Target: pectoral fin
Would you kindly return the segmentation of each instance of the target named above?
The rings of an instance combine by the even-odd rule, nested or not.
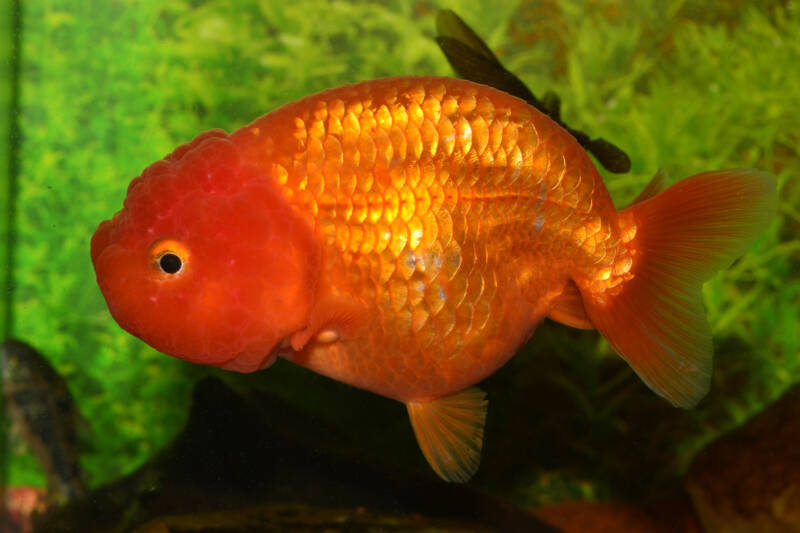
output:
[[[302,350],[310,340],[325,344],[335,342],[341,338],[351,338],[358,335],[366,325],[366,313],[359,301],[343,297],[328,297],[322,299],[312,312],[308,326],[294,334],[290,340],[292,348],[297,351]]]
[[[412,425],[419,445],[423,454],[434,471],[445,481],[464,483],[470,479],[478,469],[483,439],[483,433],[488,403],[485,393],[475,386],[453,395],[444,397],[428,402],[408,402],[407,407]]]

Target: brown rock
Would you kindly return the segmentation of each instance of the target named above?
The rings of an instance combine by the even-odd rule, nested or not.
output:
[[[740,427],[710,445],[695,458],[687,476],[687,487],[703,525],[708,533],[777,533],[800,532],[800,385],[795,385],[775,403]]]
[[[567,533],[702,533],[700,527],[688,501],[646,506],[622,502],[586,502],[582,501],[564,502],[555,505],[538,508],[533,511],[536,516],[553,526],[557,527]]]
[[[485,525],[469,522],[401,514],[375,513],[364,508],[342,509],[331,509],[295,504],[271,504],[223,512],[208,512],[159,517],[137,528],[133,533],[199,533],[211,531],[223,531],[231,533],[272,532],[346,533],[356,531],[365,533],[390,531],[394,533],[438,532],[445,533],[490,533],[495,530]]]

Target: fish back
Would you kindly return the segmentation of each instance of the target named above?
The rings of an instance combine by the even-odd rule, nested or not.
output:
[[[549,297],[561,288],[573,264],[586,262],[587,251],[569,245],[587,224],[613,231],[612,204],[590,157],[566,131],[522,100],[482,85],[446,78],[389,78],[327,91],[279,109],[235,133],[232,138],[281,186],[289,202],[308,220],[323,243],[330,277],[340,293],[354,294],[374,311],[371,343],[367,347],[371,361],[354,384],[367,388],[377,373],[407,376],[420,385],[415,394],[444,388],[458,390],[467,382],[491,373],[511,356],[545,314]],[[326,360],[341,358],[333,377],[353,383],[353,376],[344,376],[352,350],[337,348]]]

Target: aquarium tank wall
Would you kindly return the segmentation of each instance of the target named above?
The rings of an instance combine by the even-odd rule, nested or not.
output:
[[[63,380],[74,403],[78,462],[88,490],[99,490],[145,466],[176,440],[189,419],[194,385],[210,377],[251,401],[268,396],[292,406],[299,413],[282,428],[324,454],[334,447],[346,456],[382,465],[394,476],[416,475],[437,483],[418,450],[402,405],[327,379],[283,361],[259,373],[241,375],[192,364],[159,353],[121,329],[112,318],[95,281],[88,245],[98,224],[120,210],[129,182],[150,164],[209,128],[233,131],[281,105],[321,90],[373,78],[410,75],[455,76],[434,38],[437,10],[451,8],[487,43],[499,60],[538,96],[550,90],[561,98],[561,116],[571,126],[612,142],[630,156],[631,171],[620,175],[599,169],[617,207],[630,203],[660,169],[671,183],[702,171],[737,167],[762,169],[778,179],[779,209],[772,223],[742,257],[703,286],[703,301],[714,336],[714,370],[710,394],[693,410],[675,409],[651,392],[596,331],[580,331],[546,320],[512,361],[481,385],[491,399],[480,470],[469,486],[494,499],[525,510],[578,501],[660,502],[684,499],[687,470],[701,450],[759,413],[800,382],[800,162],[797,126],[800,122],[800,7],[793,2],[592,1],[495,2],[414,0],[369,1],[185,0],[81,3],[51,0],[4,3],[0,20],[0,132],[0,299],[0,333],[33,346]],[[7,412],[3,428],[3,471],[5,487],[32,487],[44,492],[49,479],[32,441]],[[353,437],[332,444],[313,430],[316,423]],[[302,493],[286,498],[304,504]]]

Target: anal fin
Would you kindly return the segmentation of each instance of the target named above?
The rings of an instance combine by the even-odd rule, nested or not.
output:
[[[582,329],[594,329],[594,325],[588,317],[585,310],[582,297],[577,286],[574,281],[570,280],[566,285],[562,293],[554,301],[548,314],[548,318],[571,327]]]
[[[406,404],[417,441],[423,454],[434,471],[445,481],[464,483],[470,479],[478,469],[483,439],[483,434],[488,404],[486,393],[475,387],[471,387],[453,395],[440,398],[427,402],[410,402]]]

